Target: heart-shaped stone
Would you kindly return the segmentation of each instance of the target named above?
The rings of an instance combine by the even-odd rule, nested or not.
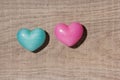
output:
[[[81,38],[83,34],[84,29],[82,25],[81,24],[77,22],[73,22],[70,26],[67,26],[67,25],[63,23],[57,24],[54,31],[55,33],[56,38],[61,42],[66,45],[69,46],[74,46]]]
[[[36,28],[32,30],[26,29],[27,28],[23,28],[19,30],[17,34],[17,39],[20,44],[26,49],[30,51],[34,51],[40,47],[42,46],[45,41],[46,37],[46,34],[44,30],[40,28]]]

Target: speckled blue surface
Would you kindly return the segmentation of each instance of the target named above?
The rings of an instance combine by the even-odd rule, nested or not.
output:
[[[45,31],[44,30],[40,28],[36,28],[32,30],[30,30],[26,28],[23,28],[19,30],[16,36],[17,36],[17,39],[20,44],[26,49],[30,51],[34,51],[40,47],[41,46],[42,46],[45,41],[46,37]]]

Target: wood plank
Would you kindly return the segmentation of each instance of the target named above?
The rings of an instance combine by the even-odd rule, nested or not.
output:
[[[0,0],[0,56],[0,80],[120,80],[120,0]],[[59,23],[63,22],[67,24],[69,24],[74,21],[78,21],[80,22],[86,27],[87,31],[87,35],[85,41],[78,47],[74,49],[66,46],[57,41],[53,33],[54,27],[57,23]],[[50,37],[50,40],[48,45],[43,49],[37,53],[33,53],[26,50],[21,47],[18,43],[16,39],[16,34],[18,30],[23,27],[27,27],[25,28],[33,29],[36,27],[40,27],[47,31]]]

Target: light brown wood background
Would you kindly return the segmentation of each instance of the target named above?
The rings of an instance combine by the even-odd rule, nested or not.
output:
[[[0,0],[0,80],[120,80],[120,0]],[[62,44],[55,39],[53,32],[54,27],[57,23],[62,22],[66,22],[64,23],[69,24],[74,21],[78,21],[82,23],[86,28],[87,30],[87,34],[88,34],[86,39],[78,48],[74,49],[68,47]],[[21,47],[18,43],[16,39],[16,34],[19,29],[23,27],[25,27],[31,29],[32,29],[38,26],[42,28],[48,32],[50,36],[50,40],[49,43],[44,49],[37,53],[33,53],[26,50]]]

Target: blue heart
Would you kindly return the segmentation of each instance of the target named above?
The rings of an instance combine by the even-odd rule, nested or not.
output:
[[[23,28],[19,30],[17,34],[17,39],[20,44],[26,49],[30,51],[34,51],[40,47],[42,46],[45,41],[46,37],[46,34],[44,30],[40,28],[36,28],[32,30],[26,29],[27,28]]]

